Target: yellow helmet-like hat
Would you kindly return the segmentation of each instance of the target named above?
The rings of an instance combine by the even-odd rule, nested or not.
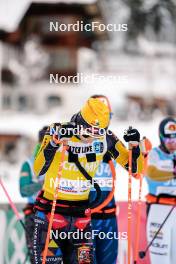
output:
[[[110,111],[107,105],[103,102],[97,98],[91,98],[89,99],[88,99],[84,106],[82,108],[80,112],[82,117],[90,126],[94,126],[100,129],[102,128],[104,129],[108,127],[110,120]]]

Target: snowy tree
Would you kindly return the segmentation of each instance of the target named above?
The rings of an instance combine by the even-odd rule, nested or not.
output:
[[[139,36],[143,35],[146,39],[150,41],[161,42],[166,42],[176,44],[176,31],[175,27],[176,13],[176,3],[171,0],[146,0],[148,1],[142,0],[125,0],[126,5],[130,10],[130,14],[127,21],[128,25],[128,30],[126,38],[127,40],[126,48],[128,49],[128,43],[134,42],[135,46]]]
[[[109,33],[111,37],[111,48],[117,51],[119,49],[134,53],[143,53],[138,42],[140,38],[143,38],[145,41],[157,43],[164,43],[171,44],[175,47],[176,39],[176,0],[112,0],[103,0],[104,12],[106,19],[109,23],[128,23],[128,31],[120,33],[115,32]]]

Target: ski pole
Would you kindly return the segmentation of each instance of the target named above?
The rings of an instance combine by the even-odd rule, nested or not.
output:
[[[63,148],[61,154],[61,160],[58,171],[57,177],[57,181],[58,183],[56,189],[55,187],[54,197],[52,205],[51,213],[49,221],[48,229],[45,243],[44,252],[42,262],[42,264],[45,264],[46,262],[47,253],[49,244],[50,237],[50,233],[51,231],[54,218],[56,203],[58,195],[59,188],[59,184],[61,176],[64,160],[65,156],[65,152],[67,148],[66,141],[63,141]],[[61,143],[59,140],[57,143]]]
[[[138,208],[137,209],[137,217],[136,232],[136,240],[134,252],[135,252],[134,259],[134,264],[137,264],[138,258],[139,242],[140,233],[140,229],[141,213],[141,206],[142,190],[142,185],[143,175],[140,175],[139,190]]]
[[[144,251],[140,251],[139,253],[139,257],[142,259],[145,258],[147,252],[151,246],[153,242],[157,237],[157,236],[166,222],[169,217],[176,206],[175,204],[171,209],[166,217],[158,230],[151,241],[148,245]]]
[[[140,144],[143,156],[144,157],[143,166],[142,174],[140,176],[139,181],[140,179],[139,186],[139,196],[138,201],[137,216],[136,233],[136,240],[134,252],[135,252],[134,259],[134,264],[137,264],[138,260],[138,259],[139,253],[138,255],[139,249],[139,244],[140,232],[141,216],[141,212],[142,206],[141,208],[142,202],[142,184],[144,175],[146,171],[147,165],[147,163],[148,159],[147,159],[149,151],[152,149],[152,145],[150,141],[145,137],[141,140]]]
[[[132,147],[133,147],[131,143],[129,143],[129,163],[128,180],[128,227],[127,231],[128,235],[128,264],[132,263],[131,262],[131,221],[132,219],[131,220],[132,211],[131,213],[132,207],[132,203],[131,199],[132,193],[131,195],[132,191]]]
[[[112,185],[112,189],[110,193],[107,197],[101,204],[94,208],[90,210],[90,212],[91,214],[99,212],[99,211],[105,207],[106,207],[106,205],[110,203],[113,198],[115,190],[115,186],[116,174],[115,167],[111,159],[108,163],[109,163],[110,168],[112,175],[112,181],[113,179]]]
[[[26,229],[26,228],[18,211],[9,194],[3,183],[2,179],[0,179],[0,184],[9,202],[10,206],[12,209],[17,219],[20,223],[25,231]]]

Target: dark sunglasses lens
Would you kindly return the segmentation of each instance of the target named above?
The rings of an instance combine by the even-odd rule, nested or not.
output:
[[[91,136],[87,135],[81,135],[85,138],[89,138]]]

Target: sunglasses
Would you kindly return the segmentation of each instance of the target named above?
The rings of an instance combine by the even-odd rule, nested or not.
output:
[[[174,138],[163,138],[164,143],[167,144],[176,144],[176,137]]]
[[[90,138],[88,137],[95,138],[101,138],[103,135],[100,129],[94,127],[92,128],[81,129],[80,131],[80,134],[85,138]]]

